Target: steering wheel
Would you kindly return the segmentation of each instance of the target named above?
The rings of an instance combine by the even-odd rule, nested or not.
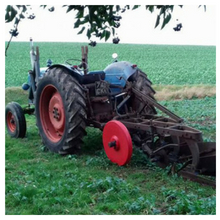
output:
[[[65,64],[67,64],[71,66],[75,66],[73,67],[77,66],[77,69],[80,71],[84,71],[84,70],[88,71],[89,67],[87,63],[81,60],[77,59],[67,59],[65,62]],[[72,61],[77,61],[81,63],[78,65],[74,65],[73,62],[69,62]],[[84,65],[87,67],[85,69],[81,67]]]

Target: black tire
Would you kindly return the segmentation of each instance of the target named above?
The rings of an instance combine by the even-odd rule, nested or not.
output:
[[[63,68],[53,68],[44,74],[43,78],[39,82],[37,86],[35,105],[37,126],[39,130],[40,135],[44,144],[50,151],[55,152],[61,154],[71,154],[79,152],[82,143],[82,139],[86,132],[85,130],[86,126],[86,103],[83,89],[79,83]]]
[[[151,85],[152,85],[152,82],[150,81],[145,73],[138,69],[135,74],[132,75],[130,79],[133,83],[134,88],[135,88],[141,92],[146,95],[149,95],[152,99],[156,99],[154,97],[155,92]],[[144,104],[140,102],[137,98],[134,97],[133,102],[133,108],[140,114],[153,114],[151,115],[157,114],[156,110],[153,106],[149,104],[144,107]]]
[[[12,102],[8,104],[7,104],[5,112],[5,117],[7,130],[9,135],[14,138],[24,138],[26,133],[26,123],[25,116],[23,110],[20,105],[16,102]]]

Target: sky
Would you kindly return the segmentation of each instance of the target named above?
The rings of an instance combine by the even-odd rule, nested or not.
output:
[[[158,11],[151,13],[146,10],[144,6],[132,11],[130,10],[122,14],[121,26],[116,31],[117,35],[120,39],[120,43],[154,44],[167,44],[190,45],[216,45],[216,9],[215,5],[208,5],[205,12],[203,7],[198,8],[199,3],[192,5],[185,5],[182,9],[178,6],[175,6],[175,10],[172,14],[172,19],[168,25],[163,29],[161,30],[160,26],[156,28],[154,28]],[[29,41],[31,36],[35,41],[82,42],[89,42],[88,38],[84,35],[77,35],[77,33],[80,29],[73,29],[74,19],[74,12],[66,13],[66,8],[62,8],[61,6],[55,6],[55,11],[51,13],[46,9],[39,8],[39,5],[32,5],[32,11],[36,14],[36,18],[32,20],[26,19],[19,23],[19,35],[12,41]],[[5,23],[5,41],[8,41],[10,37],[9,31],[13,25],[12,23]],[[173,29],[178,23],[182,23],[183,27],[179,32],[174,31]],[[90,39],[99,42],[106,42],[103,40],[101,41],[97,38]],[[113,38],[110,38],[107,42],[111,43]]]

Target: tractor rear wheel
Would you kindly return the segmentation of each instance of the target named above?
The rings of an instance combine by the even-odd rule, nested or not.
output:
[[[154,99],[154,96],[155,92],[151,85],[152,85],[152,82],[150,81],[145,73],[138,69],[134,75],[132,75],[130,79],[133,83],[134,88],[138,90],[144,94],[144,95],[148,95],[152,98]],[[151,105],[145,105],[139,100],[135,97],[134,97],[132,105],[136,112],[140,114],[157,114],[156,109]]]
[[[16,138],[24,138],[26,133],[26,123],[25,116],[23,110],[20,105],[16,102],[10,102],[6,107],[5,113],[6,123],[7,130],[10,136]]]
[[[47,148],[53,152],[64,154],[68,154],[77,153],[80,149],[82,143],[82,139],[86,132],[85,130],[86,126],[86,104],[83,89],[79,83],[63,68],[53,68],[47,72],[39,82],[37,86],[35,107],[36,109],[36,119],[39,132],[43,142]]]

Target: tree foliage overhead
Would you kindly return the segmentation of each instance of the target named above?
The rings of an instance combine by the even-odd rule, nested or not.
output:
[[[75,12],[75,20],[73,24],[73,28],[79,28],[78,34],[85,34],[89,40],[93,36],[99,39],[104,39],[106,42],[112,35],[113,41],[116,45],[119,41],[119,38],[115,36],[117,35],[117,30],[120,26],[120,22],[122,18],[124,13],[129,10],[134,10],[140,7],[145,7],[146,11],[153,13],[157,13],[157,18],[155,22],[155,28],[161,25],[161,30],[168,24],[172,17],[172,13],[176,7],[184,7],[181,5],[176,6],[172,5],[132,5],[134,6],[127,5],[123,6],[117,5],[63,5],[62,7],[66,8],[66,13]],[[30,14],[31,5],[7,5],[5,12],[5,23],[14,22],[14,27],[10,30],[11,38],[9,42],[10,44],[11,39],[19,34],[18,29],[19,22],[23,19],[34,19],[36,15],[34,14]],[[45,9],[52,13],[55,9],[55,6],[48,8],[47,4],[39,6]]]
[[[117,5],[63,5],[66,9],[66,13],[76,12],[74,24],[74,28],[80,28],[78,34],[86,34],[89,40],[93,36],[102,39],[108,40],[110,36],[114,37],[116,33],[116,29],[120,27],[120,21],[122,18],[124,13],[129,10],[134,10],[142,6],[136,5],[132,6],[128,5],[123,6]],[[29,5],[7,5],[5,13],[5,22],[14,22],[14,29],[12,29],[10,33],[14,36],[18,36],[18,30],[17,26],[22,19],[35,19],[35,14],[29,14],[28,12],[31,6]],[[172,13],[174,9],[174,5],[147,5],[141,7],[145,7],[147,11],[153,12],[158,11],[157,19],[155,25],[155,29],[160,23],[162,24],[161,28],[162,30],[169,21],[170,21]],[[53,7],[49,8],[45,5],[41,5],[42,8],[48,8],[48,11],[52,12],[56,9]]]

